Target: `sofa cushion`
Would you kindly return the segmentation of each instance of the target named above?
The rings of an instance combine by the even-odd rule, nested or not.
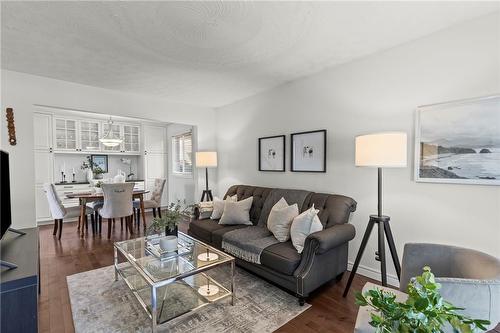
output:
[[[258,223],[262,208],[267,197],[272,189],[270,188],[253,186],[243,185],[232,185],[228,190],[224,197],[225,198],[229,196],[237,195],[238,200],[242,200],[253,196],[252,206],[250,210],[250,220],[254,226]]]
[[[218,224],[218,221],[210,219],[205,219],[203,220],[195,220],[190,222],[189,227],[189,231],[203,241],[210,243],[212,243],[212,233],[217,230],[225,227]]]
[[[224,225],[222,229],[218,229],[212,232],[212,245],[220,249],[222,248],[222,241],[224,234],[225,234],[230,231],[247,227],[247,225]]]
[[[279,243],[267,247],[261,254],[260,258],[261,264],[276,271],[286,275],[293,275],[294,271],[298,266],[301,260],[301,256],[294,247],[290,241]]]

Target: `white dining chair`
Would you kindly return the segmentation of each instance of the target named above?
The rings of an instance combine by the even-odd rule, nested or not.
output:
[[[157,178],[159,179],[155,179],[154,188],[151,194],[151,198],[148,200],[144,200],[144,210],[148,209],[152,209],[153,217],[156,217],[156,213],[161,219],[161,206],[162,196],[166,180],[167,179]],[[134,209],[134,213],[137,217],[137,223],[140,227],[140,220],[141,212],[140,201],[134,201],[133,204]],[[145,221],[142,222],[145,223]]]
[[[72,218],[79,217],[79,227],[84,227],[83,224],[85,223],[86,228],[88,228],[88,222],[87,215],[91,215],[92,224],[94,224],[93,210],[87,207],[85,211],[85,221],[82,221],[80,221],[80,206],[70,207],[64,207],[56,191],[55,185],[50,183],[45,183],[43,187],[46,194],[51,214],[54,221],[54,226],[53,235],[56,235],[58,232],[58,239],[61,239],[63,222],[63,219],[68,218]]]
[[[103,218],[108,219],[108,239],[111,239],[111,231],[113,219],[118,218],[124,218],[131,234],[133,234],[132,219],[133,212],[132,203],[133,190],[135,183],[115,183],[113,184],[102,184],[102,187],[104,199],[104,205],[99,211],[99,215]]]

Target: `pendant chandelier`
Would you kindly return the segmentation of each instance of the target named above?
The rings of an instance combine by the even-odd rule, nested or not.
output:
[[[113,134],[113,122],[111,118],[111,116],[108,121],[108,129],[107,133],[105,133],[103,137],[98,140],[105,146],[108,147],[115,147],[121,144],[124,140],[119,137],[117,139]]]

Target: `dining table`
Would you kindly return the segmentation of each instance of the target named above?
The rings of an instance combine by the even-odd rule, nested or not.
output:
[[[79,193],[70,193],[66,195],[67,198],[74,199],[79,199],[80,213],[80,217],[78,227],[82,237],[84,237],[85,228],[84,227],[84,223],[86,216],[86,204],[90,202],[97,201],[104,201],[104,194],[101,192],[81,192]],[[134,190],[132,194],[131,200],[139,199],[140,203],[140,213],[141,213],[144,226],[144,230],[146,230],[146,223],[144,205],[144,195],[150,192],[147,190]]]

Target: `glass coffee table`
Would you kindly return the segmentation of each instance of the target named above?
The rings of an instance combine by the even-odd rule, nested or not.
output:
[[[235,300],[234,283],[235,259],[231,256],[185,234],[179,231],[178,236],[178,249],[173,252],[162,252],[158,245],[161,235],[149,236],[114,243],[114,255],[115,281],[120,275],[152,320],[152,331],[156,332],[157,326],[208,304],[230,298],[232,306]],[[125,258],[124,262],[119,262],[119,258]]]

